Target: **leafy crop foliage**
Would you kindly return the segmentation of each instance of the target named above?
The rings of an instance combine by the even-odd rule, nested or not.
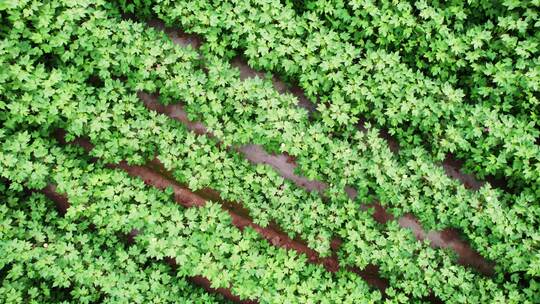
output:
[[[121,302],[224,302],[222,296],[210,294],[188,282],[191,276],[205,276],[215,288],[227,288],[238,297],[266,303],[322,303],[425,302],[434,298],[450,303],[538,303],[539,299],[540,252],[537,123],[537,70],[534,2],[521,4],[431,5],[424,3],[374,6],[367,2],[311,1],[300,4],[275,1],[142,1],[112,3],[89,1],[25,1],[0,3],[0,106],[1,252],[9,253],[0,257],[0,301],[8,303],[83,302]],[[330,255],[332,238],[342,239],[338,255],[342,270],[334,273],[308,263],[304,255],[270,245],[249,228],[241,231],[232,225],[229,215],[215,203],[189,210],[175,204],[170,193],[145,186],[143,182],[106,167],[106,163],[144,164],[156,157],[173,177],[193,191],[208,187],[218,191],[223,199],[241,203],[257,224],[266,227],[273,222],[292,237],[301,239],[323,256]],[[360,205],[377,200],[397,217],[412,212],[427,229],[458,228],[474,249],[496,263],[494,276],[486,276],[458,263],[454,253],[417,241],[411,231],[401,228],[395,219],[381,225],[372,218],[372,210]],[[260,144],[269,152],[285,152],[295,157],[300,174],[329,183],[323,194],[308,192],[283,178],[268,165],[252,165],[229,147],[250,143]],[[233,55],[243,55],[257,68],[276,72],[292,83],[299,83],[319,108],[311,117],[292,95],[277,93],[268,79],[241,79],[238,71],[227,63]],[[447,151],[465,158],[467,168],[481,176],[493,174],[509,178],[511,192],[486,185],[475,193],[447,176],[437,163]],[[147,110],[137,96],[140,91],[159,94],[161,103],[183,102],[191,118],[203,122],[216,138],[194,134],[173,119]],[[134,13],[142,19],[155,14],[168,23],[202,35],[206,39],[201,51],[175,45],[165,36],[141,23],[123,19],[124,13]],[[372,263],[389,285],[382,294],[344,267],[365,268]],[[78,148],[60,146],[53,137],[58,128],[67,130],[67,139],[87,137],[94,146],[89,155]],[[51,184],[70,201],[66,214],[58,214],[53,203],[38,191]],[[384,126],[400,140],[401,151],[395,156],[378,133]],[[371,120],[363,133],[355,128],[360,114]],[[359,191],[354,201],[344,193],[346,185]],[[454,40],[462,53],[439,46]],[[489,69],[501,69],[515,76],[496,76]],[[489,37],[506,31],[509,38],[493,41]],[[507,46],[504,41],[514,39],[521,48]],[[432,31],[440,43],[426,39]],[[448,12],[463,12],[454,21]],[[138,230],[132,243],[125,236]]]
[[[394,15],[380,21],[376,6],[369,1],[353,1],[341,10],[331,11],[339,6],[340,1],[322,1],[321,8],[298,16],[292,6],[275,1],[197,1],[196,5],[171,1],[157,1],[153,8],[168,24],[179,24],[186,30],[203,35],[208,41],[205,47],[216,53],[232,56],[230,50],[240,48],[244,50],[243,54],[254,67],[276,72],[300,84],[311,99],[318,104],[324,123],[339,132],[348,125],[355,123],[361,116],[389,129],[404,145],[411,147],[426,146],[433,156],[441,160],[447,152],[455,153],[466,161],[467,168],[481,177],[491,175],[507,178],[519,188],[531,185],[538,192],[540,149],[535,143],[540,134],[537,129],[539,76],[538,55],[538,4],[534,2],[519,4],[520,9],[509,3],[488,10],[494,17],[484,16],[486,24],[481,26],[455,24],[457,29],[454,35],[445,23],[453,23],[452,18],[466,18],[466,10],[460,10],[459,4],[447,8],[432,7],[420,0],[414,7],[404,4],[395,8],[405,15],[410,11],[418,25]],[[336,29],[325,24],[326,18],[318,16],[316,12],[322,11],[335,18],[345,18],[343,11],[349,11],[355,18]],[[407,56],[407,48],[399,39],[410,41],[414,56]],[[388,34],[392,26],[398,27],[396,35]],[[451,53],[445,57],[438,48]],[[418,48],[431,48],[420,53]],[[371,14],[377,22],[371,22]],[[462,27],[465,34],[459,36]],[[459,1],[464,6],[469,2]]]

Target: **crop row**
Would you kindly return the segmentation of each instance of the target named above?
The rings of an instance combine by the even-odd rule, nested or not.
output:
[[[346,272],[329,273],[322,267],[307,263],[305,256],[299,256],[295,252],[277,248],[260,239],[258,233],[248,227],[241,231],[232,225],[230,215],[217,204],[209,202],[201,207],[184,209],[171,202],[171,191],[161,191],[146,187],[141,180],[131,178],[121,171],[102,168],[99,164],[87,164],[80,154],[66,152],[37,137],[35,141],[28,133],[21,133],[16,136],[19,142],[24,138],[29,146],[47,151],[50,168],[48,179],[58,185],[57,192],[66,194],[69,200],[69,208],[59,225],[67,226],[68,230],[75,232],[78,225],[89,227],[106,242],[134,231],[138,231],[131,246],[140,247],[128,257],[137,261],[174,259],[176,266],[176,274],[181,278],[199,275],[210,279],[213,288],[228,288],[243,299],[256,299],[262,303],[332,303],[336,301],[346,303],[370,303],[380,299],[380,292],[370,291],[366,283],[354,274]],[[72,271],[63,269],[62,274],[50,273],[54,278],[52,286],[70,287]],[[42,161],[33,154],[22,151],[15,154],[19,160],[31,163]],[[106,271],[107,266],[97,264],[94,271]],[[73,284],[90,283],[87,278]],[[46,239],[47,243],[54,244],[58,240]],[[105,288],[111,288],[104,279]],[[126,261],[126,256],[118,261]]]
[[[321,112],[323,124],[338,133],[359,121],[360,115],[373,121],[379,126],[387,127],[403,145],[414,147],[425,143],[433,156],[441,161],[449,151],[464,159],[467,168],[481,177],[492,175],[507,177],[518,188],[539,184],[540,147],[534,143],[540,135],[533,122],[503,112],[490,104],[468,103],[464,91],[445,82],[430,78],[402,63],[400,54],[380,48],[373,49],[356,47],[351,41],[350,35],[342,35],[328,27],[314,14],[298,16],[291,7],[282,5],[278,0],[268,1],[198,1],[194,2],[162,1],[144,1],[145,11],[153,11],[168,24],[181,26],[185,31],[198,33],[204,37],[207,43],[202,47],[212,53],[228,56],[235,55],[234,49],[240,49],[254,67],[275,72],[293,81],[297,81]],[[531,91],[538,93],[535,84],[530,83]],[[133,4],[128,4],[126,10],[134,10]],[[537,80],[532,69],[531,82]],[[137,7],[137,12],[144,9]]]

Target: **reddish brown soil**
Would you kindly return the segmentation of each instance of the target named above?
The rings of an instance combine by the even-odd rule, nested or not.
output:
[[[203,206],[206,202],[204,199],[175,183],[174,183],[155,172],[144,166],[128,165],[124,160],[117,165],[113,166],[121,169],[128,173],[130,176],[137,177],[143,180],[145,184],[150,185],[159,189],[164,190],[169,187],[173,190],[175,201],[185,207]]]
[[[218,288],[216,289],[211,287],[211,282],[204,277],[200,276],[189,277],[188,280],[197,285],[200,286],[208,292],[211,293],[217,293],[223,295],[227,299],[231,301],[236,303],[247,304],[256,304],[259,302],[255,300],[242,300],[237,296],[233,294],[230,289],[222,288]]]
[[[372,286],[382,291],[384,296],[385,289],[388,288],[389,284],[388,280],[380,277],[379,272],[379,267],[375,265],[369,264],[362,270],[356,267],[349,267],[346,269],[354,273],[355,273]]]
[[[399,221],[400,226],[411,229],[414,233],[417,239],[421,240],[428,239],[432,247],[449,248],[455,251],[458,256],[458,262],[463,265],[471,267],[475,269],[486,276],[490,276],[494,274],[494,264],[483,257],[472,248],[471,248],[469,244],[461,239],[459,234],[456,230],[448,228],[441,231],[432,231],[426,232],[422,227],[416,218],[411,215],[407,215],[400,218]]]
[[[43,190],[42,188],[42,193],[50,199],[54,201],[56,204],[56,208],[61,215],[65,215],[70,205],[68,200],[67,197],[56,192],[56,186],[49,184]]]
[[[174,29],[166,27],[166,25],[161,20],[155,19],[147,21],[147,25],[159,31],[163,31],[173,42],[182,46],[185,47],[191,46],[192,48],[197,49],[201,46],[203,42],[203,38],[201,36],[194,34],[188,34],[178,29]]]
[[[459,160],[452,154],[448,154],[444,161],[443,161],[441,165],[445,172],[448,177],[455,179],[461,182],[467,189],[474,190],[478,190],[486,183],[477,179],[473,175],[464,173],[462,169],[463,161]],[[390,149],[394,154],[398,154],[400,149],[398,141],[385,129],[380,129],[380,137],[385,139]],[[366,131],[362,123],[357,127],[361,131]],[[490,184],[495,185],[495,182]]]
[[[202,123],[189,120],[186,112],[181,104],[177,104],[165,105],[161,104],[157,95],[144,93],[145,92],[138,92],[138,96],[143,102],[145,106],[149,109],[162,114],[169,116],[169,117],[181,122],[190,130],[199,135],[205,134],[210,135],[212,138],[213,136]]]
[[[211,287],[211,282],[206,278],[202,276],[197,275],[197,276],[188,277],[187,280],[201,287],[205,290],[210,293],[220,294],[230,301],[237,303],[246,304],[254,304],[259,303],[255,300],[242,300],[237,296],[232,293],[230,289],[222,288],[215,288]],[[177,264],[175,260],[168,257],[164,259],[175,271],[177,268]]]
[[[412,214],[408,214],[398,219],[398,222],[401,227],[411,229],[417,239],[420,240],[428,239],[432,247],[437,248],[449,248],[456,252],[458,256],[458,263],[472,268],[485,275],[489,276],[494,274],[494,264],[483,257],[472,248],[466,241],[462,240],[458,231],[449,228],[441,231],[425,231],[417,219]],[[374,212],[373,216],[375,220],[383,224],[395,219],[392,214],[388,213],[380,203],[367,205],[363,208],[373,208]]]
[[[447,175],[452,178],[459,180],[466,188],[473,190],[478,190],[486,183],[478,180],[472,175],[463,173],[461,167],[462,169],[463,162],[458,160],[452,155],[449,153],[443,162],[442,165]]]
[[[282,154],[270,154],[264,150],[260,145],[246,145],[236,149],[243,154],[246,159],[255,164],[267,164],[279,172],[282,177],[291,181],[298,186],[310,191],[321,191],[325,189],[326,185],[320,181],[310,180],[301,175],[297,175],[294,171],[295,168],[294,163],[294,159],[284,153]]]
[[[381,138],[385,139],[391,151],[396,154],[398,153],[400,148],[399,145],[398,141],[385,129],[381,129],[379,135]],[[362,131],[362,129],[358,129],[361,131]]]
[[[444,168],[447,175],[453,178],[458,180],[467,188],[471,190],[478,190],[487,183],[494,188],[500,189],[506,192],[511,193],[514,191],[508,186],[509,184],[507,180],[502,179],[491,176],[487,176],[484,181],[480,181],[473,175],[464,173],[462,168],[464,163],[463,161],[458,159],[452,154],[448,154],[442,164],[443,168]]]

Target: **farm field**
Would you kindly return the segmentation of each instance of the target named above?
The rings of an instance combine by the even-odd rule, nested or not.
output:
[[[0,303],[540,303],[540,1],[474,1],[254,0],[244,1],[98,0],[0,1]]]

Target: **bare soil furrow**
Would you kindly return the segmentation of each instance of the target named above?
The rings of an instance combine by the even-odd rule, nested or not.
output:
[[[301,254],[305,254],[310,262],[324,265],[330,271],[337,271],[339,267],[337,261],[332,258],[321,258],[316,252],[305,245],[290,238],[284,233],[273,227],[268,227],[264,228],[254,223],[252,219],[248,217],[245,210],[235,211],[241,209],[234,203],[221,203],[222,208],[228,212],[234,225],[242,230],[246,227],[251,227],[274,246],[296,251]],[[160,174],[145,166],[136,166],[121,162],[117,167],[127,172],[130,176],[141,178],[146,184],[163,190],[168,187],[172,188],[176,202],[186,207],[201,206],[205,205],[207,200],[174,181]],[[153,160],[154,167],[159,161]],[[335,267],[328,267],[332,265],[338,265]]]
[[[232,293],[230,289],[222,288],[212,288],[211,283],[208,279],[202,276],[195,276],[188,278],[189,281],[201,287],[205,290],[210,293],[215,293],[223,295],[227,299],[231,301],[236,303],[247,304],[257,304],[259,301],[251,300],[242,300],[237,296]]]
[[[460,181],[466,188],[473,190],[478,190],[486,183],[476,179],[473,175],[463,173],[461,169],[463,162],[458,160],[452,155],[448,154],[444,161],[443,160],[442,166],[447,176],[455,179]]]

